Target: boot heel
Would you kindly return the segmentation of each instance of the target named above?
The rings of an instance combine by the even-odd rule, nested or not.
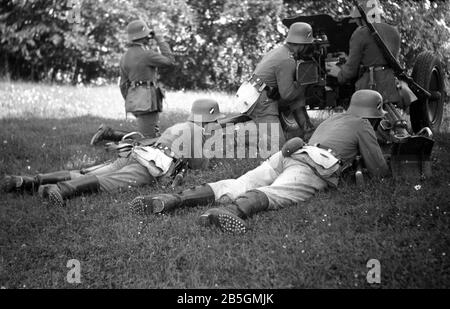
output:
[[[166,206],[164,201],[157,198],[156,198],[152,200],[152,211],[150,211],[154,214],[158,214],[163,212]]]
[[[212,225],[217,225],[218,223],[218,221],[217,220],[217,224],[214,224],[213,219],[213,217],[209,214],[202,214],[197,220],[197,224],[204,227],[208,227]]]

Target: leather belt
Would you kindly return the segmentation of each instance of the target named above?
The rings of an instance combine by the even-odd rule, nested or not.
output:
[[[138,80],[140,81],[131,81],[130,83],[130,87],[134,88],[139,87],[145,86],[147,87],[151,87],[155,85],[153,81],[144,81]]]
[[[374,66],[363,66],[363,71],[364,73],[369,72],[372,67],[373,69],[373,71],[376,72],[383,71],[391,68],[388,66],[380,66],[376,65]]]

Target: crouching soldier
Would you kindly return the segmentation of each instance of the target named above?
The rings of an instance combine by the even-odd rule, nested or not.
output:
[[[361,90],[354,94],[347,112],[333,116],[320,124],[310,139],[310,145],[305,145],[299,137],[287,142],[281,151],[275,154],[260,166],[237,179],[230,179],[204,185],[176,194],[166,194],[138,197],[130,203],[133,207],[148,214],[168,211],[175,208],[202,205],[215,202],[223,206],[210,209],[200,216],[198,223],[205,226],[216,225],[226,232],[238,233],[247,231],[246,219],[257,213],[268,209],[272,210],[298,204],[309,199],[318,191],[337,186],[341,172],[354,161],[357,155],[361,155],[368,170],[372,175],[383,176],[388,174],[389,170],[376,138],[374,129],[383,115],[379,108],[383,102],[380,93],[370,90]]]
[[[220,112],[217,102],[207,99],[194,101],[192,111],[187,121],[173,126],[164,131],[156,143],[150,146],[144,146],[145,142],[141,145],[134,146],[125,157],[121,157],[111,163],[104,164],[82,171],[62,171],[45,174],[40,174],[33,177],[23,176],[5,176],[0,182],[0,190],[4,192],[22,192],[27,191],[33,193],[39,191],[41,197],[48,199],[51,205],[64,206],[65,200],[81,194],[101,191],[114,193],[121,188],[136,187],[153,183],[157,179],[170,175],[180,164],[185,162],[188,167],[194,169],[206,168],[209,160],[203,157],[203,144],[205,140],[203,127],[210,123],[214,123],[223,116]]]
[[[277,151],[283,146],[286,140],[280,121],[280,109],[287,110],[292,110],[301,129],[304,132],[313,130],[312,125],[307,114],[305,106],[305,87],[301,86],[296,80],[296,61],[299,60],[312,50],[314,39],[311,26],[306,23],[295,23],[290,27],[285,44],[275,48],[267,53],[257,65],[251,78],[242,84],[237,93],[238,102],[243,104],[243,114],[249,116],[250,122],[254,123],[261,128],[267,125],[269,129],[265,132],[261,130],[258,133],[258,143],[277,146]]]

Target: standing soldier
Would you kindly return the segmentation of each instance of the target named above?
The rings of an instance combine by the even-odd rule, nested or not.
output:
[[[352,11],[350,16],[359,26],[352,35],[350,42],[350,46],[349,57],[344,65],[332,67],[328,74],[336,77],[341,84],[353,81],[357,79],[355,86],[356,90],[367,89],[377,90],[382,96],[384,103],[392,103],[402,108],[408,107],[413,101],[417,99],[410,90],[406,83],[398,81],[394,74],[393,70],[390,66],[381,49],[372,35],[356,6],[355,6]],[[369,22],[371,22],[393,55],[398,59],[400,51],[401,41],[400,33],[397,28],[386,23],[382,22],[383,12],[378,1],[372,1],[362,0],[360,5],[366,14]],[[406,132],[404,128],[394,128],[395,132],[398,137],[407,136]]]
[[[356,90],[365,89],[370,89],[372,84],[383,97],[384,101],[395,102],[399,101],[399,94],[397,89],[393,70],[389,66],[382,52],[366,26],[356,6],[351,12],[351,16],[359,26],[352,36],[350,42],[350,48],[348,60],[341,68],[337,76],[340,83],[348,82],[358,78],[356,85]],[[366,4],[361,6],[368,15],[373,13],[374,26],[380,34],[387,46],[394,56],[398,58],[400,51],[401,38],[398,29],[381,21],[382,13],[381,8],[377,5],[373,8],[368,8]]]
[[[277,123],[279,130],[278,143],[281,148],[285,141],[285,137],[279,119],[279,108],[283,106],[289,106],[293,110],[296,108],[303,110],[304,106],[304,87],[300,86],[296,81],[296,61],[309,52],[314,40],[311,26],[309,24],[300,22],[292,24],[289,30],[285,44],[272,50],[264,56],[257,66],[251,79],[242,85],[237,95],[249,107],[245,113],[257,124],[264,123],[270,124]],[[310,123],[306,113],[299,124],[303,128],[307,127]],[[264,138],[267,138],[267,144],[270,145],[269,137],[260,136],[259,141]],[[277,136],[272,133],[272,137]]]
[[[135,20],[130,23],[127,28],[129,43],[127,52],[122,57],[120,63],[120,89],[125,102],[126,113],[131,113],[136,117],[139,132],[150,139],[159,136],[159,114],[162,110],[162,103],[163,95],[161,90],[157,85],[157,68],[167,66],[173,65],[175,61],[169,46],[160,35],[150,30],[144,21],[140,20]],[[101,124],[99,129],[92,139],[90,144],[94,145],[102,140],[109,140],[118,141],[129,132],[114,130]],[[149,49],[149,39],[155,39],[160,49],[161,53]]]

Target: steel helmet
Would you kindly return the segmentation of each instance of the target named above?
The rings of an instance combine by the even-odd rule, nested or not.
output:
[[[128,37],[129,41],[133,41],[147,37],[148,37],[151,31],[145,22],[141,20],[135,20],[131,22],[130,22],[127,27]]]
[[[350,105],[348,109],[349,113],[355,116],[363,118],[382,118],[384,115],[382,107],[383,99],[380,93],[376,91],[372,90],[359,90],[354,93],[351,99]]]
[[[219,105],[217,101],[210,99],[198,99],[192,103],[191,113],[187,121],[203,122],[205,123],[214,122],[225,117],[225,115],[220,112]]]
[[[383,16],[384,12],[381,7],[379,0],[358,0],[359,4],[366,14],[368,18],[374,18],[378,15],[379,16]],[[361,18],[361,15],[359,11],[355,5],[350,13],[350,17],[354,19],[359,18]]]
[[[291,25],[289,29],[286,41],[289,43],[300,44],[311,44],[314,42],[313,31],[312,27],[307,23],[300,22],[296,22]]]

